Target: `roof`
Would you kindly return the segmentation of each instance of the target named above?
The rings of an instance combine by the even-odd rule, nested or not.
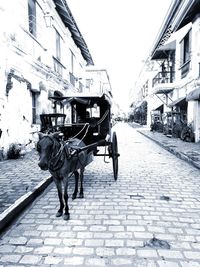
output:
[[[189,0],[191,1],[187,0],[189,1],[186,11],[184,13],[183,18],[179,21],[178,22],[176,26],[175,24],[175,30],[178,30],[193,20],[196,16],[197,15],[200,13],[200,1],[198,0]]]
[[[79,29],[71,12],[66,2],[66,0],[53,0],[56,6],[56,9],[62,20],[71,33],[72,35],[72,37],[76,45],[80,48],[82,56],[86,61],[88,66],[89,65],[94,65],[94,64],[93,60],[86,43]]]
[[[173,17],[173,16],[177,10],[179,5],[182,0],[177,0],[173,2],[172,2],[170,6],[164,19],[164,20],[154,44],[153,47],[151,54],[152,56],[150,57],[153,57],[154,54],[157,49],[161,46],[168,40],[171,35],[172,29],[171,31],[171,26],[170,24]]]
[[[53,96],[49,98],[52,99],[56,101],[62,101],[71,102],[75,101],[79,103],[86,104],[88,104],[90,101],[95,100],[103,101],[107,101],[111,106],[112,102],[112,96],[104,93],[102,94],[84,94],[80,93],[82,94],[70,94],[67,96]]]
[[[151,54],[151,58],[153,58],[158,48],[165,44],[173,32],[177,31],[184,26],[190,22],[194,19],[196,15],[200,13],[200,1],[198,0],[173,0],[169,8],[160,30],[153,46]]]

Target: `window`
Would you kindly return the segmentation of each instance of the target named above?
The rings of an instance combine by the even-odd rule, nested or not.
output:
[[[181,66],[180,65],[181,71],[182,78],[186,76],[189,71],[190,62],[191,56],[191,29],[182,40],[180,43],[181,47],[181,56],[180,60]]]
[[[70,83],[74,86],[75,86],[76,80],[74,74],[74,62],[75,56],[71,50],[70,51],[71,55],[70,68],[69,74],[70,76]]]
[[[71,62],[70,71],[73,75],[74,73],[74,60],[75,56],[71,50]]]
[[[37,118],[36,109],[37,95],[35,92],[32,92],[32,124],[36,124],[36,116]]]
[[[61,38],[60,34],[56,31],[56,57],[60,62],[61,58]]]
[[[100,118],[100,108],[95,102],[94,106],[86,109],[87,115],[88,116],[91,118],[91,117],[96,118]]]
[[[29,32],[36,37],[36,0],[28,0],[28,11],[29,27]]]
[[[58,73],[62,76],[63,74],[63,65],[61,63],[61,37],[59,33],[57,32],[59,31],[55,31],[56,35],[56,46],[55,57],[53,57],[54,69],[54,71]]]
[[[188,33],[184,39],[184,43],[183,46],[184,44],[183,55],[183,63],[185,63],[190,60],[190,44],[189,39],[189,35]]]
[[[63,73],[63,66],[60,62],[59,60],[54,57],[53,57],[54,71],[61,75],[62,77]]]

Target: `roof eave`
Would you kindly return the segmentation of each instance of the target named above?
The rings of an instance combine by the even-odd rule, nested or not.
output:
[[[168,10],[162,25],[154,43],[151,54],[151,59],[154,55],[154,54],[159,46],[163,45],[166,40],[169,39],[169,38],[171,34],[171,29],[170,25],[173,17],[178,8],[178,7],[180,4],[181,0],[177,0],[172,3],[171,4]]]
[[[77,46],[78,48],[79,46],[82,55],[85,60],[86,60],[88,66],[89,65],[94,65],[94,64],[93,60],[86,43],[78,27],[70,10],[65,0],[53,0],[56,6],[56,9],[63,22],[67,27],[71,33],[74,41]]]
[[[193,20],[194,16],[198,13],[200,13],[200,4],[199,0],[175,0],[171,5],[164,20],[161,28],[159,34],[158,32],[158,37],[157,37],[151,53],[151,59],[154,58],[154,55],[159,47],[164,44],[171,35],[171,33],[172,33],[178,30]]]

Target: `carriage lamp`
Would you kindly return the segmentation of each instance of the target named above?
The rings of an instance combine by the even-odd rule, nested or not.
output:
[[[52,27],[53,16],[49,13],[51,12],[46,12],[44,15],[45,23],[47,28]]]

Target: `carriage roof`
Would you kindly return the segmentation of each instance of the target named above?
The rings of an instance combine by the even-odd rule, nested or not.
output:
[[[105,104],[103,103],[107,103],[110,107],[112,104],[112,95],[111,93],[105,94],[107,93],[99,94],[89,94],[82,93],[78,94],[71,94],[67,96],[54,96],[50,97],[50,99],[61,102],[65,105],[65,104],[72,103],[77,103],[84,104],[88,106],[92,105],[95,103],[100,105],[100,106]]]

